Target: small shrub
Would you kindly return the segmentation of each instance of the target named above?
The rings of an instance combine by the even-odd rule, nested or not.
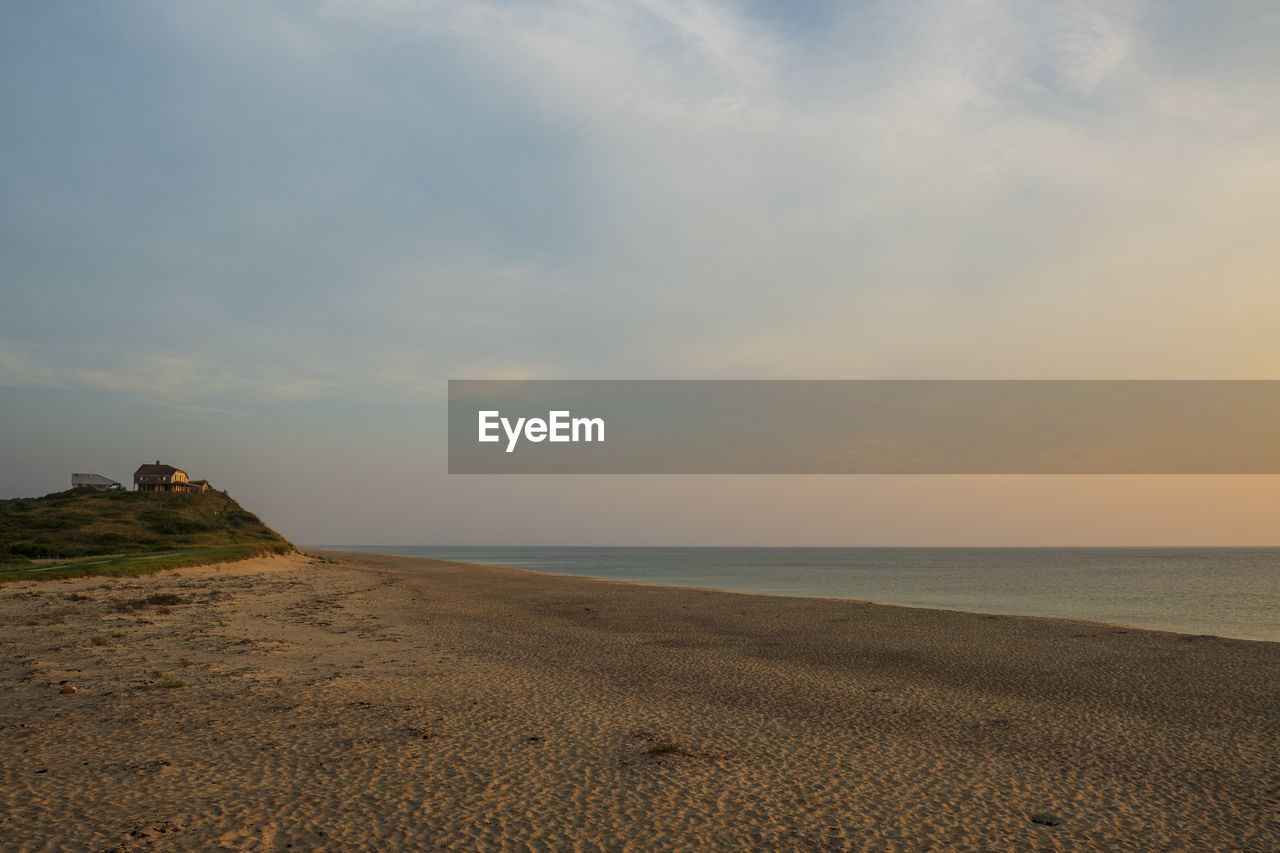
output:
[[[112,602],[112,607],[119,612],[127,612],[136,611],[151,606],[158,606],[157,612],[163,614],[170,614],[169,606],[186,603],[186,600],[179,596],[171,593],[158,593],[144,598],[128,600],[119,600]]]
[[[182,680],[172,676],[166,675],[160,677],[155,686],[166,689],[173,689],[187,687],[186,683]]]
[[[51,612],[48,616],[48,624],[52,625],[57,624],[64,624],[66,616],[74,614],[74,609],[70,608],[64,608]]]

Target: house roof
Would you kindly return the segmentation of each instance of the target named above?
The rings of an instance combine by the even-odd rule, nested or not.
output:
[[[99,485],[103,486],[118,485],[122,485],[114,480],[98,474],[90,472],[91,473],[72,473],[72,485]]]
[[[145,476],[171,476],[175,473],[181,472],[185,474],[186,472],[172,466],[158,463],[152,464],[145,464],[140,466],[134,473],[134,478]]]

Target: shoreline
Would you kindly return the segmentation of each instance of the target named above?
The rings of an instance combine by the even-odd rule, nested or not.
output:
[[[0,744],[13,759],[0,769],[0,835],[13,850],[332,850],[369,849],[800,850],[1266,850],[1280,847],[1280,648],[1276,644],[1110,627],[1094,623],[644,585],[363,552],[324,551],[126,578],[19,582],[0,589]]]
[[[342,554],[348,557],[363,556],[388,556],[412,560],[424,560],[515,571],[556,578],[577,579],[616,584],[775,598],[870,604],[877,606],[967,614],[977,616],[994,616],[1027,619],[1038,619],[1107,628],[1163,633],[1191,637],[1208,637],[1232,641],[1280,645],[1280,639],[1266,639],[1156,627],[1132,623],[1087,618],[1014,612],[1002,610],[971,610],[962,608],[913,604],[866,598],[850,598],[792,593],[763,592],[704,586],[670,584],[539,570],[501,564],[431,557],[387,551],[353,550],[339,548],[305,547],[302,551],[319,554]],[[1242,545],[1238,550],[1277,550],[1272,546],[1261,546],[1255,549]],[[1204,550],[1222,550],[1214,546]],[[1148,546],[1131,546],[1136,549]]]

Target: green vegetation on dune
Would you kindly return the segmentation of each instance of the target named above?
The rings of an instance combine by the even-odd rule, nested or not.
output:
[[[248,558],[259,554],[291,551],[293,546],[224,493],[214,491],[192,494],[74,489],[41,497],[0,501],[0,581],[30,578],[54,578],[89,575],[132,575],[189,565]]]
[[[286,553],[294,549],[287,543],[273,544],[251,544],[204,548],[197,547],[157,553],[108,555],[48,562],[0,563],[0,583],[15,580],[48,580],[99,575],[119,576],[147,574],[169,569],[220,562],[232,562],[272,553]]]

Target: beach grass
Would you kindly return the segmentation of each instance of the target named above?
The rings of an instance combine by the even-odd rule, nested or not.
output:
[[[251,544],[198,548],[187,548],[155,553],[103,555],[46,563],[0,564],[0,583],[18,580],[49,580],[88,576],[136,576],[177,568],[221,562],[233,562],[271,554],[283,554],[293,550],[292,546],[286,543],[270,545]]]

